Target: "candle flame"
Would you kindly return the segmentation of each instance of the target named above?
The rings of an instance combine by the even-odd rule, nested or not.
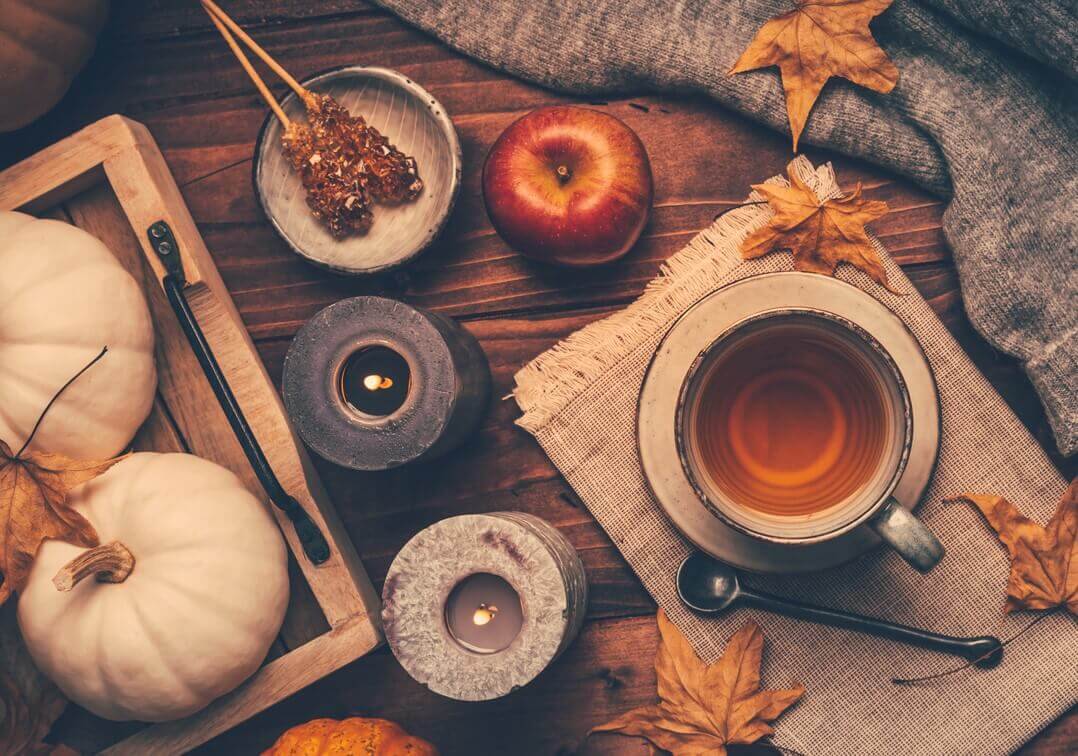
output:
[[[489,606],[481,603],[473,615],[473,623],[477,626],[484,626],[493,620],[498,612],[498,608],[493,605]]]
[[[382,389],[387,389],[393,387],[393,381],[391,377],[374,374],[364,376],[363,384],[366,389],[373,392]]]

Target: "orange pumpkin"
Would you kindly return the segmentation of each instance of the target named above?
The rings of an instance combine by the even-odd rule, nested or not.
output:
[[[384,719],[352,717],[344,720],[318,719],[296,726],[285,732],[270,749],[263,752],[262,756],[438,756],[438,751],[433,745],[417,737],[411,736],[395,723]]]
[[[95,48],[97,36],[105,21],[109,5],[108,0],[0,0],[0,78],[0,132],[10,131],[28,124],[53,107],[62,97]]]

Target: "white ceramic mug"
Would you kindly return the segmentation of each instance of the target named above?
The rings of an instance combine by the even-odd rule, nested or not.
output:
[[[844,317],[814,309],[793,308],[769,311],[738,322],[720,336],[697,357],[683,381],[677,406],[677,444],[681,463],[692,486],[705,505],[727,525],[751,537],[776,544],[800,545],[825,542],[866,523],[918,571],[927,572],[944,556],[943,546],[917,518],[898,504],[892,495],[903,473],[910,451],[912,435],[910,400],[901,372],[885,349],[865,331]],[[702,392],[721,357],[748,335],[766,336],[768,329],[792,324],[812,331],[814,336],[828,341],[861,364],[876,382],[885,411],[878,421],[885,424],[884,443],[872,472],[852,493],[811,514],[792,516],[768,513],[745,505],[723,490],[702,460],[697,420]]]

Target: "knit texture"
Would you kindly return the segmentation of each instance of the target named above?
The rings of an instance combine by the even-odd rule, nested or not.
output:
[[[834,78],[825,86],[801,140],[854,154],[888,168],[949,199],[942,226],[954,254],[968,315],[975,326],[994,346],[1020,359],[1042,399],[1060,450],[1066,455],[1078,451],[1078,392],[1074,387],[1078,354],[1078,173],[1078,34],[1078,12],[1072,0],[898,0],[871,24],[874,36],[900,70],[899,83],[885,96]],[[775,129],[789,131],[777,68],[730,76],[726,73],[766,20],[793,8],[793,0],[521,0],[490,3],[471,0],[379,0],[383,5],[465,53],[519,76],[556,89],[585,94],[650,91],[703,93]]]

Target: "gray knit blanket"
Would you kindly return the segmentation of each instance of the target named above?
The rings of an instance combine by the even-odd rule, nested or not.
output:
[[[1059,448],[1066,456],[1078,450],[1078,34],[1078,0],[898,0],[870,25],[874,36],[901,72],[897,87],[885,96],[834,78],[826,86],[809,119],[801,142],[828,146],[882,165],[949,199],[942,225],[958,268],[967,313],[977,329],[999,349],[1020,359],[1042,400]],[[463,52],[510,73],[558,90],[584,94],[605,94],[649,91],[701,93],[776,129],[789,131],[777,68],[730,76],[726,73],[766,20],[794,7],[789,0],[377,0],[397,14]]]

